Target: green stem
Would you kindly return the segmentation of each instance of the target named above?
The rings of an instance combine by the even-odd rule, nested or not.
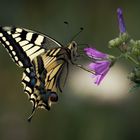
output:
[[[131,56],[127,54],[127,58],[137,65],[140,65],[140,63],[132,57]],[[118,47],[122,54],[123,53],[124,54],[124,51],[119,47]],[[123,55],[120,55],[118,58],[118,59],[122,57]],[[125,43],[126,46],[124,47],[127,47],[127,45]]]
[[[137,65],[139,65],[140,63],[137,61],[132,57],[128,55],[127,54],[128,59],[135,63]]]
[[[124,54],[120,54],[120,55],[116,57],[117,60],[123,58],[124,56]]]

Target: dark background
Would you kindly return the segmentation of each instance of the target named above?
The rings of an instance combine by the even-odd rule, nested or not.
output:
[[[136,140],[140,139],[140,96],[139,92],[135,93],[129,93],[130,84],[127,80],[127,72],[132,71],[128,66],[129,63],[124,61],[117,63],[107,76],[105,80],[101,83],[101,86],[96,87],[93,83],[88,74],[77,68],[72,68],[64,92],[60,96],[58,104],[52,106],[52,110],[49,112],[42,110],[38,110],[30,124],[26,120],[31,111],[31,103],[27,100],[27,96],[23,92],[22,86],[21,84],[22,70],[17,67],[11,60],[4,48],[0,46],[0,107],[0,140],[39,140],[43,139],[50,140]],[[80,27],[84,27],[85,30],[75,39],[79,43],[89,43],[95,45],[97,49],[101,50],[107,53],[112,53],[117,56],[118,52],[115,50],[109,50],[107,47],[109,40],[117,36],[119,32],[118,30],[116,14],[116,9],[119,7],[123,8],[127,29],[130,35],[135,39],[139,39],[140,35],[140,2],[137,0],[130,1],[120,0],[115,1],[111,0],[102,1],[100,0],[53,0],[15,0],[11,1],[5,0],[0,0],[0,25],[14,25],[40,31],[47,34],[66,45],[76,32],[78,32]],[[64,21],[69,21],[69,27],[63,24]]]

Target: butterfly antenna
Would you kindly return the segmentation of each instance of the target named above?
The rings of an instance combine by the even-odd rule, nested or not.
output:
[[[85,28],[81,27],[79,32],[74,35],[70,41],[71,43],[84,29]],[[68,21],[64,21],[64,24],[68,26],[67,27],[69,26],[69,22]]]
[[[70,42],[74,40],[84,29],[85,28],[81,27],[79,32],[75,34],[72,38]]]
[[[33,108],[31,114],[28,118],[27,121],[30,122],[31,122],[32,119],[34,114],[35,114],[36,110],[36,109],[33,105]]]

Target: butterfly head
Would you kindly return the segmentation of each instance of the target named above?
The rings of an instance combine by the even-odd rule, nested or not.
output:
[[[72,60],[76,60],[77,56],[78,58],[78,54],[77,49],[78,51],[77,43],[74,41],[72,41],[68,46],[69,51],[70,49],[71,54],[71,58]]]

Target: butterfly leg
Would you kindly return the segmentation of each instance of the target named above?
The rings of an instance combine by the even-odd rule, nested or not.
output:
[[[74,65],[86,71],[95,75],[95,71],[88,69],[81,65],[80,64],[72,63]]]

